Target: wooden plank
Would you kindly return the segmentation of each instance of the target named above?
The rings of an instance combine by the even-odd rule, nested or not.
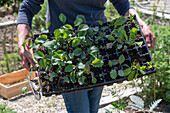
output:
[[[12,72],[12,73],[7,74],[0,76],[0,83],[5,84],[3,85],[9,84],[20,81],[21,80],[27,79],[26,78],[27,73],[29,76],[29,71],[25,70],[27,69],[23,69],[21,70]],[[35,73],[34,73],[30,76],[34,77],[35,75]]]

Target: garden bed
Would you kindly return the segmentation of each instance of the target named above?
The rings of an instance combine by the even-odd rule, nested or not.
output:
[[[79,28],[77,30],[73,29],[72,26],[67,24],[58,29],[53,33],[44,33],[40,35],[34,35],[33,39],[33,43],[29,46],[34,49],[34,56],[39,65],[38,67],[40,82],[42,86],[42,91],[43,95],[48,96],[54,94],[58,94],[86,89],[89,89],[93,87],[99,87],[105,85],[109,85],[115,82],[121,82],[128,79],[129,80],[151,74],[156,71],[150,54],[146,43],[140,28],[136,20],[136,17],[128,17],[130,18],[121,17],[111,22],[106,23],[98,22],[98,25],[90,26],[90,27],[84,24],[78,22],[81,18],[84,23],[84,19],[82,15],[79,15],[75,21],[75,25]],[[64,24],[64,17],[62,14],[61,20]]]

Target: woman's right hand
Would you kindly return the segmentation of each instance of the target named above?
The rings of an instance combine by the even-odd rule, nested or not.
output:
[[[31,64],[34,68],[35,67],[35,63],[32,58],[32,55],[29,51],[29,45],[28,41],[25,45],[25,49],[22,45],[25,39],[27,39],[29,37],[29,33],[31,32],[30,26],[26,24],[19,24],[17,25],[18,39],[18,43],[19,53],[21,57],[22,61],[22,63],[23,67],[27,69],[29,71],[31,71],[30,66]]]

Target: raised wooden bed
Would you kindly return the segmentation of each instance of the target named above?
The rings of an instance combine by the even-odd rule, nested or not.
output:
[[[29,75],[29,71],[25,70],[27,69],[24,69],[17,71],[7,74],[0,76],[0,96],[4,97],[4,98],[8,99],[12,97],[16,96],[20,94],[22,94],[22,88],[29,82],[26,79],[26,75]],[[35,77],[35,73],[34,72],[31,76],[31,78],[34,78]],[[27,90],[28,91],[30,91],[31,90],[30,85]],[[36,79],[38,79],[37,77]]]

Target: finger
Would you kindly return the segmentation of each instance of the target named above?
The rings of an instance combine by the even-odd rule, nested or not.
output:
[[[152,34],[151,36],[152,48],[154,48],[156,39],[154,35]]]
[[[28,71],[32,71],[30,69],[30,64],[28,60],[27,61],[26,57],[22,57],[22,63],[23,67],[27,69]]]
[[[32,54],[31,53],[27,51],[26,54],[27,59],[31,64],[34,68],[36,64],[35,62],[34,62],[32,58]]]
[[[152,45],[151,42],[149,35],[147,38],[146,36],[146,41],[148,48],[151,48]]]

